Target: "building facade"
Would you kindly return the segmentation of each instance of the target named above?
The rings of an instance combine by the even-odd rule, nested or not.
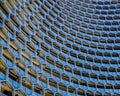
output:
[[[0,96],[120,96],[120,0],[0,0]]]

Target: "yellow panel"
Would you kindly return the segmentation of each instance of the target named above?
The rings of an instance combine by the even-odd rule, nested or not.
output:
[[[0,28],[0,37],[4,39],[6,42],[8,38],[8,36],[5,31],[4,29]]]

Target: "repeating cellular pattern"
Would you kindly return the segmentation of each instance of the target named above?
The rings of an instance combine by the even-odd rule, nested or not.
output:
[[[0,96],[120,96],[120,0],[0,0]]]

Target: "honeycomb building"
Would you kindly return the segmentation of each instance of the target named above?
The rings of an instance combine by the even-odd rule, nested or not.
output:
[[[120,96],[120,0],[0,0],[0,96]]]

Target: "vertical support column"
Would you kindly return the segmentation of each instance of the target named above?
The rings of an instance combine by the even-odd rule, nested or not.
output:
[[[2,53],[3,53],[3,47],[2,46],[0,47],[0,57],[2,57]],[[1,39],[1,38],[0,38]],[[1,41],[1,40],[0,40]]]
[[[34,84],[32,84],[32,96],[36,96],[34,94]]]
[[[22,88],[22,76],[20,76],[19,81],[19,87]]]
[[[68,91],[68,84],[67,87],[67,95],[69,96]]]
[[[9,68],[7,68],[6,71],[6,80],[9,81],[8,79],[9,73]]]
[[[15,96],[15,89],[13,89],[12,96]]]
[[[45,96],[45,92],[46,92],[45,88],[43,88],[43,96]]]

